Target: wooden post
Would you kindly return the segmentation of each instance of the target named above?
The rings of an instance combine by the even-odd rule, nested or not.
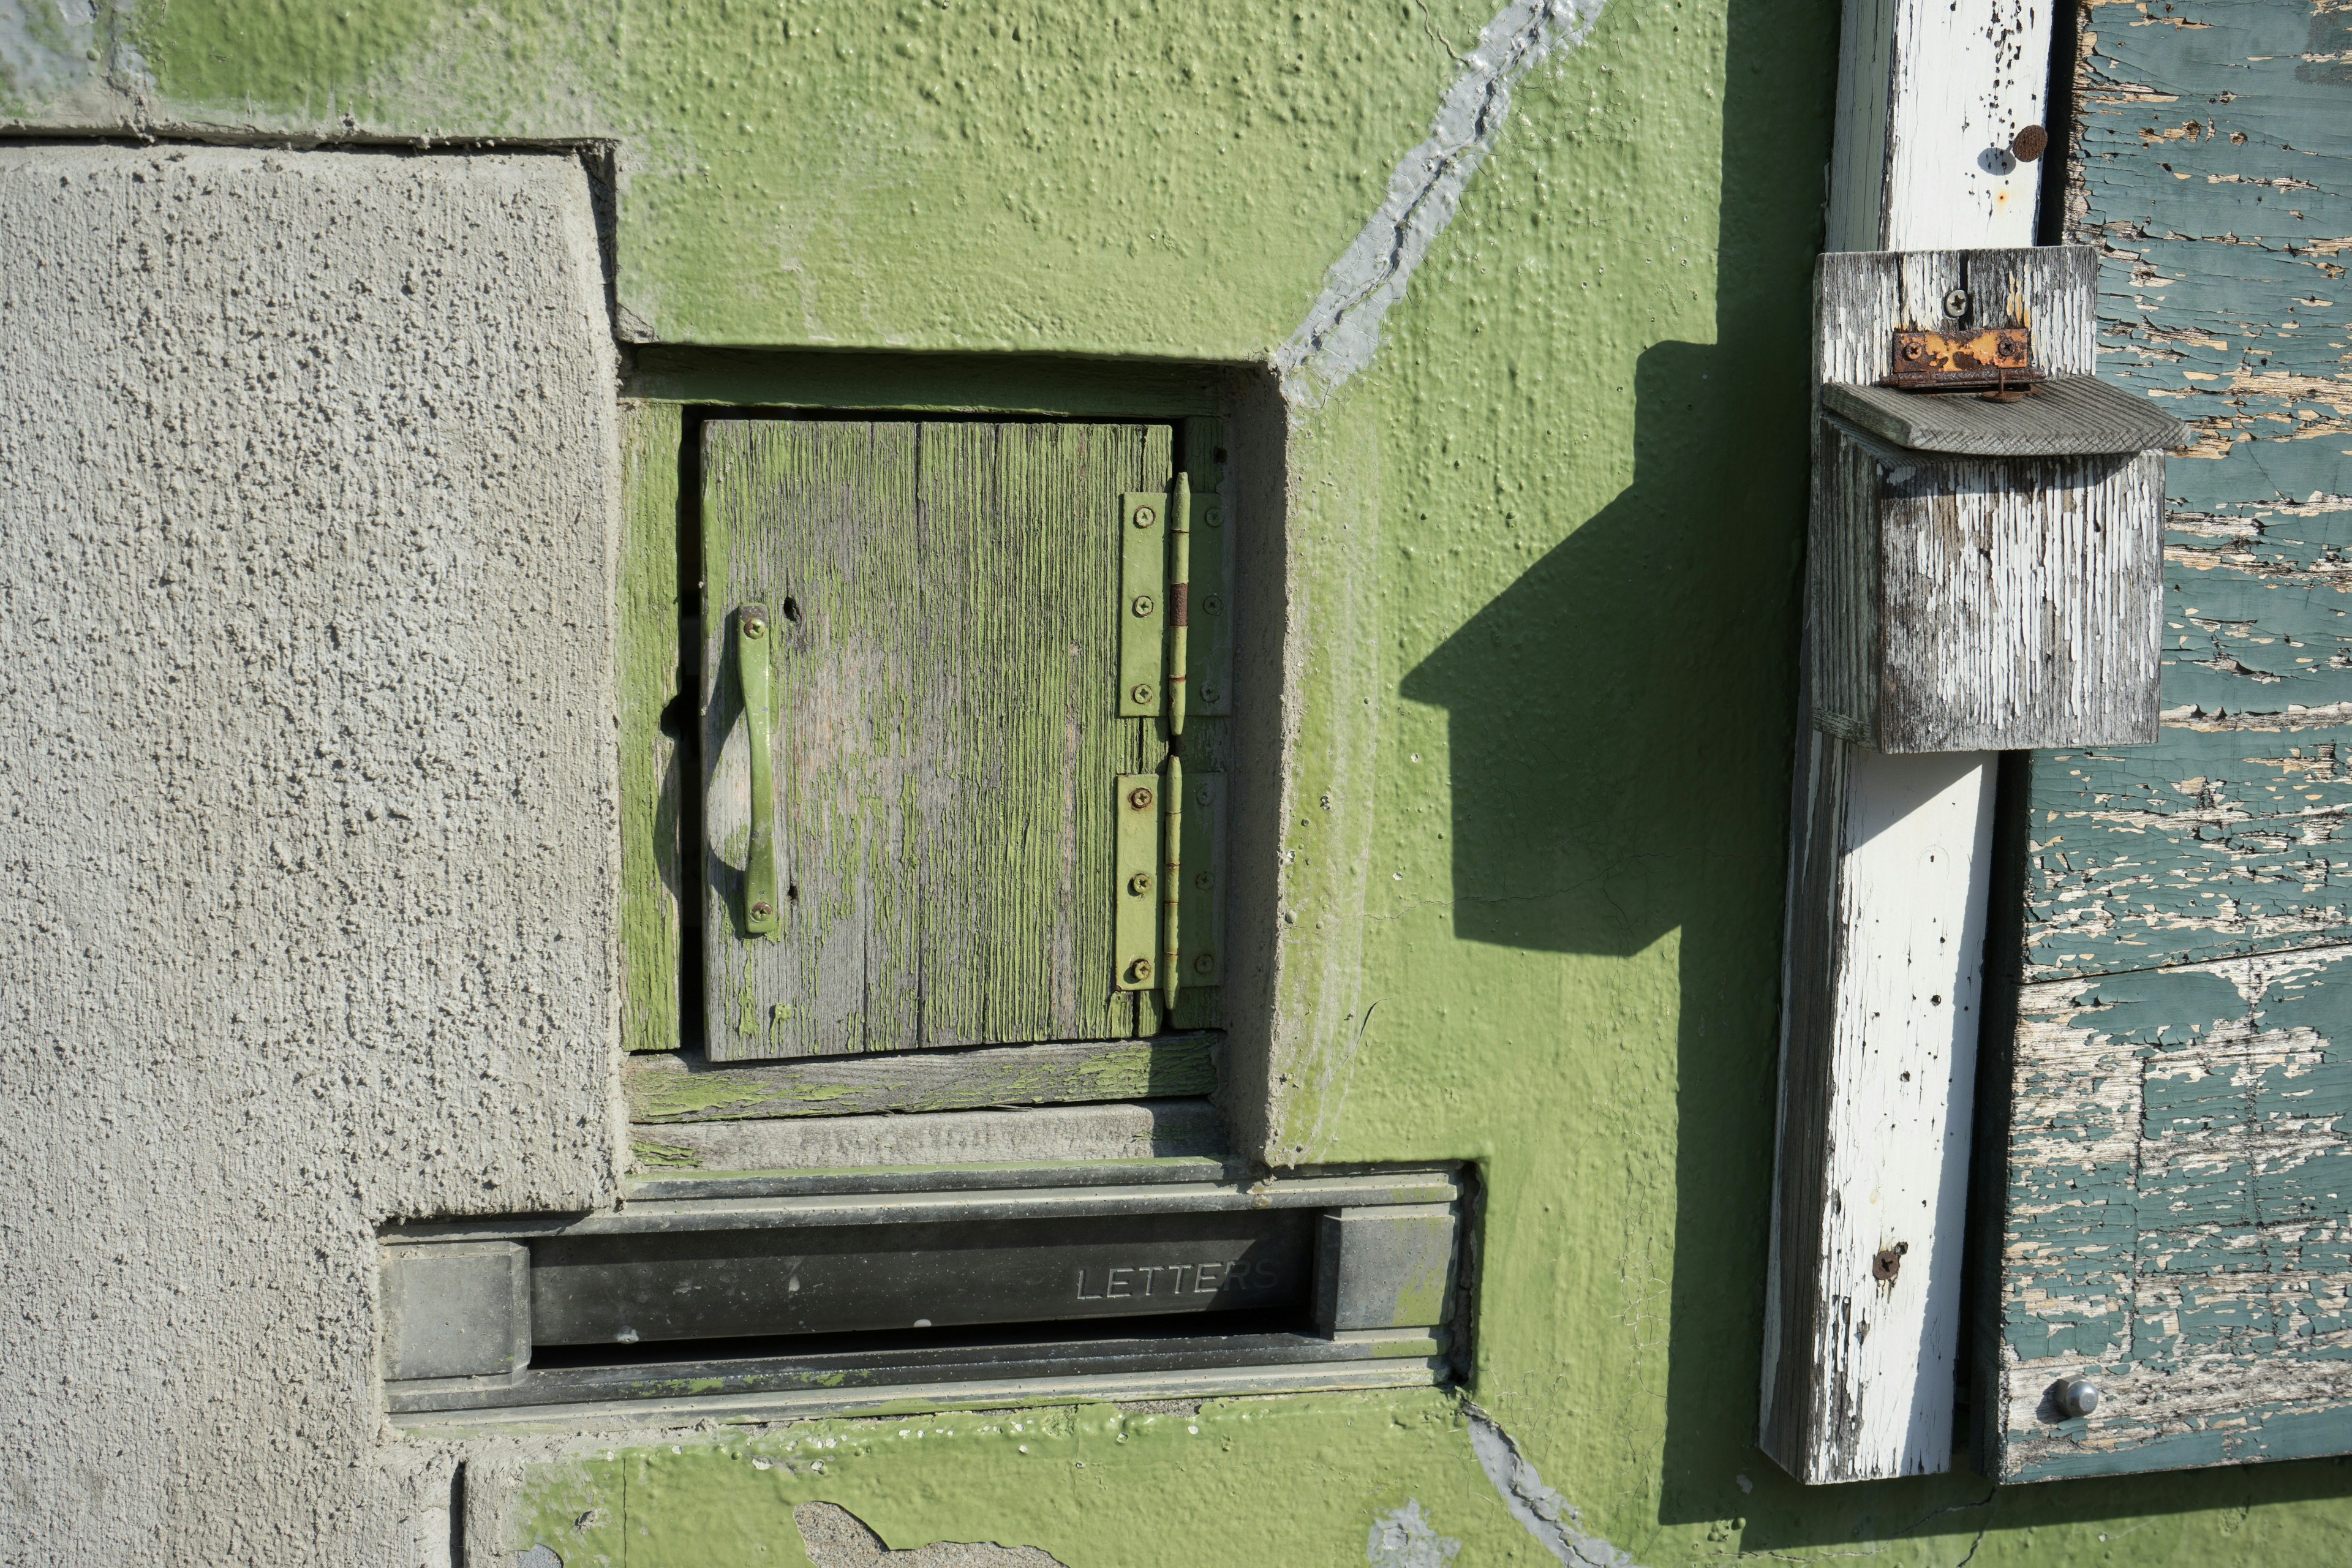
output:
[[[1948,1471],[1953,1453],[1960,1273],[1997,752],[1892,756],[1818,732],[1806,711],[1797,747],[1783,994],[1778,1166],[1766,1321],[1759,1447],[1802,1482],[1823,1483]],[[1832,250],[1958,249],[2032,244],[2040,169],[2009,151],[2017,132],[2040,123],[2047,76],[2052,0],[1847,0],[1827,243]]]

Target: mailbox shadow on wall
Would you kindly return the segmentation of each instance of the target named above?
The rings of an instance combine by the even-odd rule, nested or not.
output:
[[[1752,1445],[1772,1153],[1778,984],[1806,468],[1801,306],[1782,346],[1658,342],[1640,355],[1634,374],[1634,471],[1626,489],[1530,567],[1404,678],[1402,695],[1448,710],[1454,934],[1464,940],[1542,952],[1632,956],[1680,933],[1675,1224],[1662,1521],[1683,1523],[1750,1514],[1763,1500],[1734,1490],[1733,1475],[1766,1476]],[[1571,1036],[1534,1042],[1519,1028],[1487,1067],[1493,1082],[1517,1081],[1549,1127],[1571,1111],[1602,1144],[1640,1140],[1642,1121],[1613,1119],[1603,1104],[1561,1104],[1559,1067],[1591,1046]],[[1776,376],[1786,383],[1784,413],[1759,419],[1756,403]],[[1498,1187],[1524,1179],[1499,1142],[1493,1176]],[[1522,1161],[1551,1157],[1522,1142]]]

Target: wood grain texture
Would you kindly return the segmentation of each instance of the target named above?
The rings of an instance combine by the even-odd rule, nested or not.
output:
[[[1769,1269],[1759,1443],[1780,1465],[1810,1484],[1949,1469],[1969,1119],[1976,1067],[1976,1005],[1988,883],[1992,756],[1890,757],[1824,732],[1810,722],[1810,679],[1793,777],[1774,1217]],[[1943,298],[1956,284],[1969,288],[1972,310],[2011,308],[2026,277],[2089,261],[2011,250],[1972,258],[1917,247],[2023,246],[2033,235],[2033,182],[2013,169],[1983,182],[1958,161],[1981,157],[1987,138],[2038,118],[2045,75],[2048,16],[2032,0],[1976,0],[1937,6],[1916,0],[1857,0],[1847,7],[1827,239],[1838,251],[1911,250],[1891,268],[1836,255],[1822,258],[1816,292],[1814,414],[1823,383],[1875,380],[1895,326],[1940,324]],[[2084,306],[2041,312],[2033,325],[2046,368],[2077,374],[2092,369],[2091,319]],[[1877,1280],[1858,1241],[1898,1206],[1911,1220],[1895,1280]],[[1887,1211],[1850,1213],[1851,1199],[1900,1193]],[[1938,875],[1917,875],[1922,845],[1939,846]],[[1825,633],[1809,597],[1805,655]],[[1949,971],[1949,992],[1909,982]],[[1982,100],[1955,106],[1952,89],[1981,89]],[[1869,824],[1901,820],[1903,831],[1871,833]]]
[[[2352,762],[2352,343],[2341,284],[2352,237],[2352,91],[2308,60],[2314,28],[2338,25],[2293,0],[2188,5],[2165,26],[2139,26],[2130,7],[2093,7],[2077,88],[2079,158],[2070,216],[2071,237],[2099,247],[2101,375],[2189,421],[2200,444],[2167,471],[2161,744],[2152,752],[2074,752],[2036,760],[2030,784],[2036,875],[2028,915],[2029,975],[2093,974],[2336,942],[2352,931],[2341,887],[2352,874],[2339,826],[2352,795],[2339,755]]]
[[[2352,1452],[2352,937],[2339,826],[2352,799],[2339,758],[2352,714],[2352,614],[2339,560],[2352,542],[2352,346],[2339,292],[2352,222],[2351,16],[2294,0],[2189,1],[2151,26],[2133,6],[2086,7],[2069,234],[2100,247],[2102,374],[2191,421],[2200,440],[2168,474],[2162,731],[2152,747],[2037,752],[2021,764],[2029,816],[2014,963],[2027,979],[1986,1130],[2007,1190],[1979,1315],[1998,1335],[1977,1368],[1978,1464],[2005,1480],[2095,1475]],[[2102,1388],[2103,1406],[2089,1419],[2066,1419],[2044,1396],[2059,1377],[2080,1375]]]
[[[1140,1040],[1061,1042],[943,1052],[918,1052],[738,1066],[660,1057],[632,1064],[625,1084],[632,1121],[646,1123],[906,1112],[1210,1095],[1218,1088],[1212,1034],[1199,1033]]]
[[[1822,433],[1816,470],[1826,491],[1816,509],[1815,723],[1831,733],[1893,753],[2003,750],[2051,744],[2137,744],[2156,739],[2162,455],[2037,459],[1932,458],[1884,445],[1832,419]]]
[[[1984,769],[1973,755],[1888,756],[1815,733],[1791,870],[1774,1222],[1766,1307],[1764,1396],[1759,1446],[1799,1479],[1811,1483],[1940,1470],[1949,1466],[1953,1376],[1957,1366],[1966,1159],[1979,1020],[1983,902],[1968,897],[1975,869],[1986,862],[1993,805]],[[1898,1260],[1894,1279],[1877,1279],[1873,1261],[1891,1249]]]
[[[705,426],[705,522],[711,624],[739,603],[764,602],[782,617],[777,649],[779,869],[789,884],[781,941],[743,941],[736,897],[748,805],[735,681],[719,637],[707,639],[705,747],[709,773],[708,1049],[714,1060],[1126,1036],[1159,1026],[1110,984],[1111,778],[1157,763],[1141,722],[1117,720],[1118,494],[1169,482],[1171,433],[1166,426],[718,420]]]
[[[2132,454],[2189,446],[2196,437],[2188,425],[2147,399],[2086,375],[2053,375],[2019,402],[1999,402],[1977,394],[1927,395],[1866,384],[1830,384],[1822,389],[1825,411],[1894,446],[1927,452],[2013,458]]]
[[[2022,458],[1921,454],[1832,417],[1816,432],[1814,499],[1807,579],[1812,721],[1833,735],[1891,752],[1988,751],[2053,744],[2138,743],[2154,739],[2158,586],[2155,523],[2161,506],[2162,459],[2151,456]],[[1891,335],[1897,328],[2030,329],[2037,363],[2071,381],[2091,367],[2094,252],[2077,248],[1825,255],[1817,268],[1817,365],[1824,406],[1858,409],[1916,437],[1918,421],[1937,417],[2011,433],[2045,422],[2025,405],[1906,395],[1865,384],[1888,370]],[[1999,416],[1907,414],[1965,403]],[[2116,393],[2095,404],[2110,426],[2120,423]],[[2178,421],[2152,413],[2143,423],[2175,436]],[[1968,301],[1958,317],[1947,306],[1956,292]]]
[[[620,930],[623,984],[622,1038],[632,1052],[677,1050],[680,1042],[680,988],[682,970],[680,804],[685,784],[679,741],[664,729],[665,708],[679,694],[678,501],[681,411],[675,404],[625,401],[620,405],[623,521],[618,598],[617,682],[622,854]]]
[[[2008,1201],[2001,1238],[1996,1475],[2015,1480],[2280,1458],[2352,1448],[2352,947],[2339,946],[2028,987],[2022,997],[2009,1076]],[[2102,1407],[2090,1420],[2068,1419],[2046,1396],[2057,1381],[2086,1376],[2102,1389]]]
[[[1829,235],[1832,247],[1853,249],[1916,250],[1953,245],[2026,245],[2033,236],[2039,165],[2021,163],[2006,151],[2017,131],[2042,119],[2053,7],[2042,0],[1852,0],[1844,8],[1839,75],[1839,119],[1830,178]]]

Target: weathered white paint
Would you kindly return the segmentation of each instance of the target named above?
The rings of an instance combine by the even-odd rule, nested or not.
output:
[[[1952,1459],[1961,1258],[1996,753],[1895,758],[1808,731],[1797,747],[1792,868],[1803,860],[1807,830],[1834,823],[1836,876],[1790,879],[1790,952],[1801,963],[1843,952],[1815,1026],[1828,1028],[1829,1073],[1814,1086],[1784,1081],[1782,1095],[1822,1093],[1821,1150],[1792,1151],[1784,1133],[1780,1162],[1819,1162],[1819,1184],[1799,1198],[1783,1183],[1778,1200],[1819,1205],[1802,1225],[1776,1209],[1763,1378],[1762,1446],[1799,1479],[1817,1483],[1948,1471]],[[2017,129],[2040,121],[2049,61],[2048,0],[1847,0],[1831,198],[1829,248],[1917,250],[2031,245],[2040,164],[2018,165],[2005,149]],[[1885,1235],[1908,1243],[1894,1289],[1882,1292],[1870,1266]],[[1787,1315],[1788,1288],[1810,1279],[1811,1316],[1800,1326]],[[1832,781],[1847,795],[1833,813],[1811,810],[1812,791]],[[1790,1233],[1819,1237],[1813,1256],[1787,1256]],[[1826,927],[1838,934],[1827,942],[1796,941],[1798,931]],[[1790,1353],[1809,1358],[1798,1377],[1780,1363]],[[1925,846],[1961,860],[1922,864]],[[1805,976],[1784,973],[1784,996],[1795,994]]]
[[[2046,89],[2053,0],[1849,0],[1844,12],[1840,74],[1840,113],[1830,177],[1829,249],[1912,250],[2032,245],[2041,164],[2016,160],[2008,148],[2019,129],[2041,122]]]
[[[1437,235],[1450,224],[1466,185],[1503,132],[1513,84],[1557,48],[1583,43],[1605,0],[1511,0],[1486,24],[1436,110],[1429,137],[1401,159],[1391,174],[1384,200],[1328,272],[1325,286],[1297,331],[1273,356],[1287,397],[1310,403],[1318,401],[1369,363],[1379,344],[1381,320],[1400,299]]]
[[[457,157],[50,145],[0,150],[0,794],[10,814],[0,889],[1,1295],[12,1326],[0,1384],[0,1562],[416,1564],[448,1560],[452,1456],[384,1429],[375,1375],[376,1225],[401,1215],[584,1208],[613,1201],[617,1181],[613,562],[617,519],[611,356],[588,183],[560,155]]]

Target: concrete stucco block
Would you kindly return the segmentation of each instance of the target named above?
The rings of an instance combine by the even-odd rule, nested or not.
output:
[[[0,1149],[0,1293],[15,1321],[0,1384],[0,1561],[410,1562],[416,1495],[378,1413],[374,1226],[400,1215],[586,1208],[610,1200],[617,1176],[613,569],[618,517],[610,342],[587,182],[572,158],[22,145],[0,149],[0,1093],[12,1126]]]

